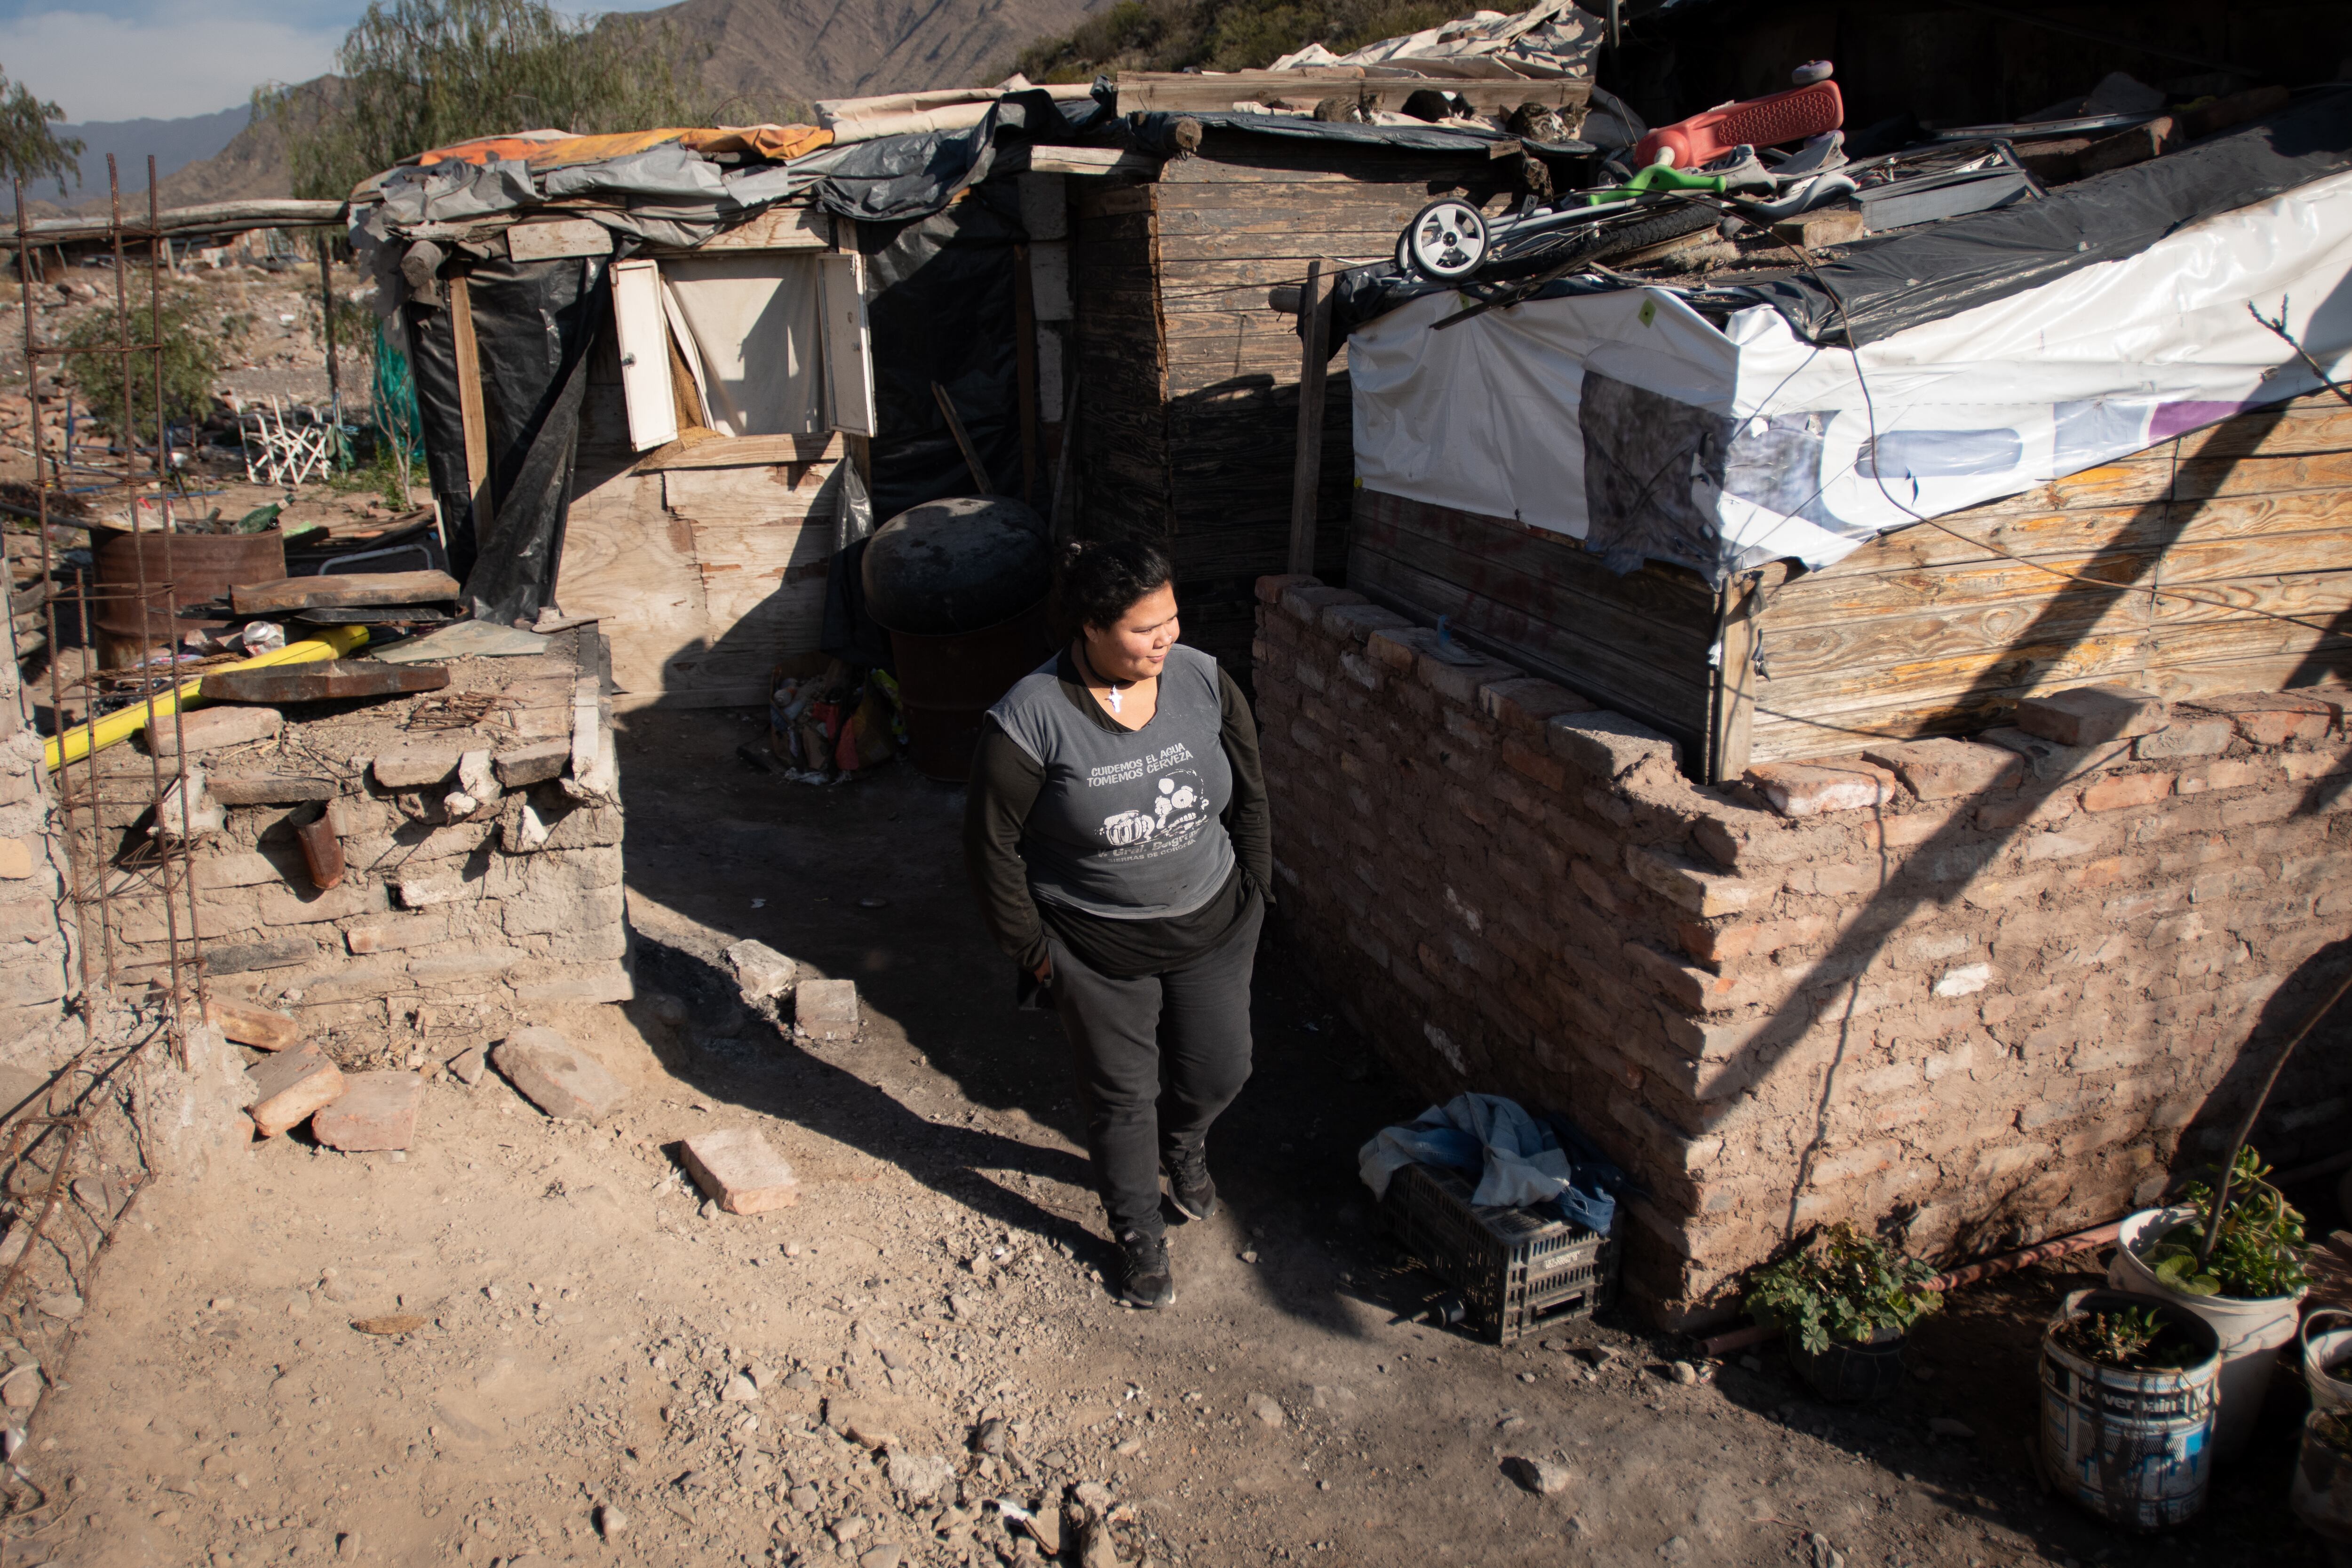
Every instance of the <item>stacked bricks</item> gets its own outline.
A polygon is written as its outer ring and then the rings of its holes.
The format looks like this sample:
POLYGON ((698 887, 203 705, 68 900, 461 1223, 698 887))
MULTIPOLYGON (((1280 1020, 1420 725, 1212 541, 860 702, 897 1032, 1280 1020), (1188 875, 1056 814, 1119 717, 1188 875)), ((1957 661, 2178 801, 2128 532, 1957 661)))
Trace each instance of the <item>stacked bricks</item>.
MULTIPOLYGON (((1664 1325, 1693 1326, 1728 1315, 1741 1274, 1796 1231, 1821 1222, 1902 1220, 1912 1248, 1941 1258, 1979 1254, 2071 1232, 2159 1200, 2174 1176, 2212 1159, 2270 1055, 2336 977, 2320 951, 2352 930, 2352 757, 2339 703, 2322 693, 2257 693, 2168 707, 2144 693, 2092 690, 2022 705, 2015 723, 1972 739, 1874 744, 1852 755, 1755 768, 1740 784, 1692 785, 1667 739, 1514 668, 1467 655, 1400 616, 1306 577, 1261 579, 1255 677, 1286 924, 1328 989, 1397 1070, 1434 1099, 1473 1089, 1569 1114, 1641 1182, 1625 1241, 1628 1296, 1664 1325)), ((2352 1062, 2339 1026, 2305 1043, 2256 1136, 2282 1167, 2342 1146, 2352 1062)))
MULTIPOLYGON (((211 985, 226 997, 291 1008, 310 1027, 366 1027, 427 1005, 445 1020, 463 1014, 493 1029, 547 1003, 622 1001, 632 995, 623 888, 623 812, 616 800, 577 800, 539 752, 565 756, 583 659, 556 648, 540 656, 459 661, 457 684, 499 694, 503 703, 475 731, 403 730, 386 716, 405 708, 331 713, 320 705, 289 708, 283 734, 256 747, 192 756, 215 780, 257 773, 300 773, 325 781, 330 799, 228 807, 225 830, 202 841, 195 851, 196 913, 211 985), (451 817, 460 754, 488 751, 519 784, 477 811, 451 817), (310 876, 296 830, 324 812, 343 851, 347 869, 339 884, 321 891, 310 876)), ((159 972, 170 958, 160 901, 117 907, 118 961, 127 977, 159 972)), ((596 742, 611 756, 611 710, 591 703, 596 742)), ((145 772, 147 760, 125 746, 105 754, 111 766, 145 772)))
POLYGON ((48 1067, 54 1036, 65 1021, 61 1004, 68 990, 69 944, 58 913, 64 888, 51 818, 54 805, 45 785, 41 740, 26 725, 22 689, 15 660, 0 661, 0 1063, 48 1067))

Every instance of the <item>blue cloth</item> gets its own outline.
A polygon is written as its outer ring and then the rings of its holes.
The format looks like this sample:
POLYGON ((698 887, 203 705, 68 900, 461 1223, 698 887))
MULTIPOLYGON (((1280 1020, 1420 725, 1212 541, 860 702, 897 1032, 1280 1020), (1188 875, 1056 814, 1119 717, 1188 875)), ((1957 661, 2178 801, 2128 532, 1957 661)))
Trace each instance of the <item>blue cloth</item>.
POLYGON ((1383 1196, 1396 1171, 1414 1163, 1438 1165, 1478 1174, 1473 1205, 1526 1207, 1549 1204, 1568 1221, 1605 1235, 1612 1225, 1617 1194, 1627 1178, 1565 1120, 1554 1117, 1538 1121, 1507 1098, 1465 1093, 1441 1107, 1432 1107, 1411 1123, 1384 1129, 1360 1151, 1360 1174, 1377 1199, 1383 1196))

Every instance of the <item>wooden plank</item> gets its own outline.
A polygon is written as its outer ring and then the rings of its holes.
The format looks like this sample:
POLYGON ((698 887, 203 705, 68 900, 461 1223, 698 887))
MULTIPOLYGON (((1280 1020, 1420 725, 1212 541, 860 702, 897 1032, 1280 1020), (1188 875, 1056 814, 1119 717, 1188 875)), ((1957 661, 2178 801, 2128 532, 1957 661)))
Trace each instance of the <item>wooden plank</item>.
POLYGON ((2066 510, 2047 508, 2005 514, 1983 507, 1937 519, 1957 532, 1926 524, 1914 524, 1881 536, 1814 577, 1820 580, 1884 572, 1913 572, 2000 559, 1984 546, 2036 561, 2116 551, 2141 554, 2178 542, 2322 531, 2352 522, 2352 496, 2334 491, 2311 491, 2147 507, 2066 510))
POLYGON ((494 518, 496 501, 492 494, 488 436, 477 340, 470 305, 469 282, 461 275, 449 280, 454 353, 460 400, 461 423, 469 502, 477 538, 488 537, 494 518))
POLYGON ((1758 692, 1763 681, 1753 665, 1759 644, 1759 610, 1769 593, 1788 574, 1786 563, 1773 563, 1759 573, 1741 575, 1721 591, 1725 600, 1717 660, 1713 671, 1707 758, 1704 782, 1720 783, 1739 778, 1748 765, 1752 746, 1758 692))
POLYGON ((657 264, 650 259, 634 258, 615 263, 610 269, 615 336, 630 441, 640 453, 676 442, 679 437, 678 395, 672 380, 672 357, 657 264))
POLYGON ((561 575, 562 601, 572 613, 598 615, 600 633, 612 642, 614 678, 621 691, 641 701, 659 700, 667 695, 666 673, 671 658, 705 648, 709 639, 691 521, 667 513, 663 505, 664 485, 680 475, 639 476, 625 470, 598 479, 584 475, 569 509, 561 575))
POLYGON ((1114 217, 1150 212, 1153 203, 1149 190, 1139 187, 1089 184, 1073 188, 1070 195, 1074 216, 1082 220, 1114 217))
POLYGON ((1528 101, 1553 107, 1580 107, 1590 101, 1591 83, 1580 79, 1476 79, 1368 75, 1359 67, 1281 70, 1250 70, 1223 73, 1121 72, 1117 75, 1118 113, 1229 110, 1238 103, 1255 102, 1307 110, 1331 96, 1352 98, 1370 109, 1397 111, 1416 92, 1434 88, 1464 98, 1477 113, 1506 113, 1528 101))
POLYGON ((206 790, 216 802, 226 806, 296 804, 335 799, 341 793, 340 782, 332 778, 276 773, 207 774, 206 790))
POLYGON ((1330 292, 1325 282, 1322 262, 1310 261, 1301 299, 1302 324, 1298 400, 1289 530, 1288 571, 1295 574, 1311 573, 1314 558, 1319 481, 1324 446, 1322 431, 1330 292))
POLYGON ((329 660, 295 665, 210 673, 201 678, 199 695, 206 700, 233 703, 276 704, 399 695, 441 689, 450 683, 446 666, 428 665, 401 666, 369 660, 329 660))
POLYGON ((459 597, 460 586, 448 574, 433 571, 376 574, 343 574, 285 578, 231 586, 232 607, 240 615, 262 615, 317 608, 445 603, 459 597))
POLYGON ((1238 132, 1227 136, 1212 131, 1200 154, 1165 163, 1157 181, 1146 189, 1167 192, 1187 184, 1338 184, 1413 185, 1426 189, 1500 178, 1504 172, 1487 156, 1403 151, 1389 148, 1335 147, 1307 142, 1273 144, 1272 139, 1238 132))
POLYGON ((718 437, 689 443, 670 443, 635 460, 635 467, 639 473, 813 463, 839 458, 846 451, 842 433, 835 431, 810 434, 718 437))
POLYGON ((833 467, 830 463, 775 466, 752 468, 670 469, 661 477, 661 504, 669 513, 692 519, 698 523, 767 526, 802 522, 813 514, 833 467))
POLYGON ((1413 568, 1357 543, 1349 552, 1349 584, 1371 597, 1426 620, 1440 613, 1498 651, 1498 657, 1570 688, 1592 700, 1655 727, 1676 740, 1695 758, 1702 742, 1708 708, 1706 686, 1680 679, 1656 665, 1625 654, 1599 639, 1576 637, 1557 625, 1413 568))
POLYGON ((611 230, 591 219, 562 219, 514 225, 506 232, 509 259, 519 262, 610 255, 614 247, 611 230))
POLYGON ((737 250, 825 251, 834 247, 834 227, 831 215, 814 205, 773 205, 733 227, 720 231, 687 254, 737 250))

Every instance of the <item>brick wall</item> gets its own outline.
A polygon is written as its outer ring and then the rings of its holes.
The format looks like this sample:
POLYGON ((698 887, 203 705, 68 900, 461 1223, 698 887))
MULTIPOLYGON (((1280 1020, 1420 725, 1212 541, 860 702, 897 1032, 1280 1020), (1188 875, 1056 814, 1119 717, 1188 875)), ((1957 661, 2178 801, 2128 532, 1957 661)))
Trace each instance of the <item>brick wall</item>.
POLYGON ((68 944, 58 915, 62 884, 51 826, 52 805, 43 783, 42 742, 26 724, 16 661, 0 659, 0 1064, 47 1062, 62 1016, 60 1003, 68 991, 68 944))
MULTIPOLYGON (((2133 704, 2121 739, 2080 745, 2006 730, 1753 770, 1742 784, 1698 788, 1680 774, 1671 742, 1553 683, 1439 646, 1435 635, 1350 593, 1297 577, 1262 579, 1255 677, 1288 928, 1328 989, 1398 1070, 1434 1098, 1474 1088, 1570 1113, 1643 1184, 1626 1240, 1629 1298, 1663 1322, 1692 1323, 1725 1313, 1738 1276, 1794 1231, 1828 1219, 1904 1223, 1914 1249, 1941 1257, 1995 1250, 2096 1224, 2158 1199, 2173 1172, 2209 1158, 2280 1039, 2323 994, 2352 906, 2352 757, 2340 705, 2317 693, 2255 694, 2171 709, 2133 704)), ((2352 1065, 2340 1026, 2305 1044, 2257 1139, 2282 1163, 2342 1146, 2352 1065)))

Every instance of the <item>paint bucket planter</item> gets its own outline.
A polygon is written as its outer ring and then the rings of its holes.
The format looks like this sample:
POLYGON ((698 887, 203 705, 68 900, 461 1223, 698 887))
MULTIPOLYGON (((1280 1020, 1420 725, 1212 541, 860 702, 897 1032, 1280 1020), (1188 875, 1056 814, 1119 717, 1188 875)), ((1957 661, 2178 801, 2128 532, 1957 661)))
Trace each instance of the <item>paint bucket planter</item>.
POLYGON ((1904 1337, 1898 1332, 1885 1331, 1867 1344, 1833 1340, 1821 1353, 1804 1352, 1793 1333, 1784 1337, 1790 1363, 1806 1383, 1824 1400, 1846 1404, 1863 1403, 1881 1396, 1897 1387, 1903 1376, 1904 1337))
POLYGON ((2321 1436, 2318 1423, 2344 1414, 2342 1410, 2314 1410, 2307 1415, 2290 1493, 2290 1509, 2304 1525, 2331 1543, 2335 1559, 2339 1564, 2352 1559, 2352 1459, 2321 1436))
POLYGON ((2314 1410, 2352 1414, 2352 1378, 2342 1379, 2330 1373, 2336 1370, 2352 1375, 2352 1312, 2329 1307, 2312 1311, 2303 1323, 2299 1333, 2304 1376, 2314 1410), (2339 1320, 2345 1326, 2315 1334, 2313 1331, 2323 1320, 2339 1320))
POLYGON ((2302 1295, 2255 1300, 2191 1295, 2170 1289, 2138 1256, 2140 1248, 2195 1215, 2189 1207, 2138 1212, 2121 1223, 2118 1247, 2109 1269, 2108 1283, 2116 1289, 2149 1295, 2196 1315, 2214 1329, 2222 1359, 2220 1386, 2220 1410, 2213 1438, 2216 1460, 2226 1464, 2242 1453, 2250 1442, 2282 1348, 2295 1338, 2302 1295))
POLYGON ((2043 1334, 2041 1360, 2042 1469, 2053 1486, 2090 1512, 2126 1528, 2151 1531, 2184 1523, 2202 1508, 2210 1483, 2221 1363, 2218 1335, 2205 1320, 2176 1304, 2176 1298, 2108 1289, 2074 1292, 2043 1334), (2205 1352, 2201 1360, 2183 1369, 2127 1370, 2092 1362, 2057 1341, 2057 1331, 2066 1323, 2095 1313, 2136 1307, 2155 1309, 2205 1352))

